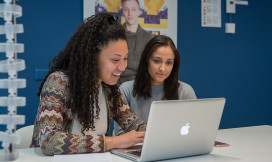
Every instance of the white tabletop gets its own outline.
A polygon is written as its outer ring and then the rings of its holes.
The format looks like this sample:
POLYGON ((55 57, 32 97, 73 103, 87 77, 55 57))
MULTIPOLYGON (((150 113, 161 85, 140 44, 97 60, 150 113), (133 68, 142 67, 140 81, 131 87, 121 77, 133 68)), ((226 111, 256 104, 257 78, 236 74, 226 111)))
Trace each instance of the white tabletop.
MULTIPOLYGON (((184 158, 169 160, 166 161, 177 162, 177 161, 188 162, 198 161, 203 162, 229 162, 233 161, 238 162, 254 162, 258 161, 263 162, 272 162, 272 126, 263 125, 265 126, 244 127, 242 128, 225 129, 219 130, 217 136, 216 140, 222 142, 230 144, 230 146, 228 147, 217 148, 217 147, 214 148, 211 154, 184 158)), ((40 148, 29 148, 27 149, 19 149, 20 154, 19 158, 14 162, 51 162, 54 156, 45 156, 41 153, 40 148)), ((113 162, 125 162, 130 160, 111 154, 113 162)))

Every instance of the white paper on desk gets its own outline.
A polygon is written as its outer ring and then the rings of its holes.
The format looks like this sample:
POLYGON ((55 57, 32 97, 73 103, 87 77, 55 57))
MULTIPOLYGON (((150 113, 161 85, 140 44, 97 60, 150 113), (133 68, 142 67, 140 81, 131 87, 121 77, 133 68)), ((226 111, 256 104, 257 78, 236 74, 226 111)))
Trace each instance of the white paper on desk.
POLYGON ((107 153, 96 153, 82 154, 66 155, 54 155, 52 162, 112 162, 112 160, 110 152, 105 152, 107 153))

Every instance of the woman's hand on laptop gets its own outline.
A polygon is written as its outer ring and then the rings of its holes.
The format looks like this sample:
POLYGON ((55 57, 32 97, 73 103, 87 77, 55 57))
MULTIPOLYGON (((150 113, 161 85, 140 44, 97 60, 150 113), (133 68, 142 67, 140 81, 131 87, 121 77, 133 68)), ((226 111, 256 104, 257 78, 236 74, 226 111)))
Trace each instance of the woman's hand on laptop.
POLYGON ((107 146, 106 150, 110 150, 116 148, 127 148, 139 143, 143 143, 145 134, 145 132, 138 132, 134 130, 129 132, 128 132, 124 134, 117 136, 110 137, 106 137, 106 140, 107 146))

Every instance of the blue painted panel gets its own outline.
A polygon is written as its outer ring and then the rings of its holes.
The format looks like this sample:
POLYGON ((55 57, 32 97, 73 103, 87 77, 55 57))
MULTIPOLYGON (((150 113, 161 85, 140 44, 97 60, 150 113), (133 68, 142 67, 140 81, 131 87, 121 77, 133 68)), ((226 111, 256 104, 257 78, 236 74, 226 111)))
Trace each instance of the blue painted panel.
POLYGON ((236 9, 236 14, 232 16, 233 21, 236 25, 236 33, 233 35, 225 33, 225 24, 230 19, 225 12, 225 1, 222 1, 222 28, 201 28, 201 7, 199 1, 186 1, 180 0, 178 4, 178 47, 181 54, 181 66, 179 75, 180 79, 191 84, 199 98, 222 97, 226 97, 226 104, 222 119, 220 128, 226 128, 248 126, 267 124, 272 124, 272 102, 271 98, 272 82, 272 64, 270 63, 272 59, 272 17, 267 15, 272 15, 272 1, 261 0, 257 1, 249 0, 249 6, 238 5, 236 9))
POLYGON ((35 69, 35 79, 36 81, 40 81, 44 80, 45 77, 48 72, 48 69, 35 69))
POLYGON ((48 72, 48 69, 35 69, 35 80, 38 81, 43 81, 44 79, 44 78, 48 72))

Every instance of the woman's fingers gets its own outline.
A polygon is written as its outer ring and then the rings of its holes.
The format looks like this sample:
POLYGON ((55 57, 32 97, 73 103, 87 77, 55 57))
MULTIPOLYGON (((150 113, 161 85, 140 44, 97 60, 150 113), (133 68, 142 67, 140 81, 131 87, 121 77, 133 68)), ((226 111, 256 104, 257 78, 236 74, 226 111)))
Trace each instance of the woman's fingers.
POLYGON ((145 132, 141 132, 131 131, 119 136, 107 137, 106 138, 107 146, 107 150, 109 150, 115 148, 127 148, 139 143, 143 143, 145 134, 145 132))

